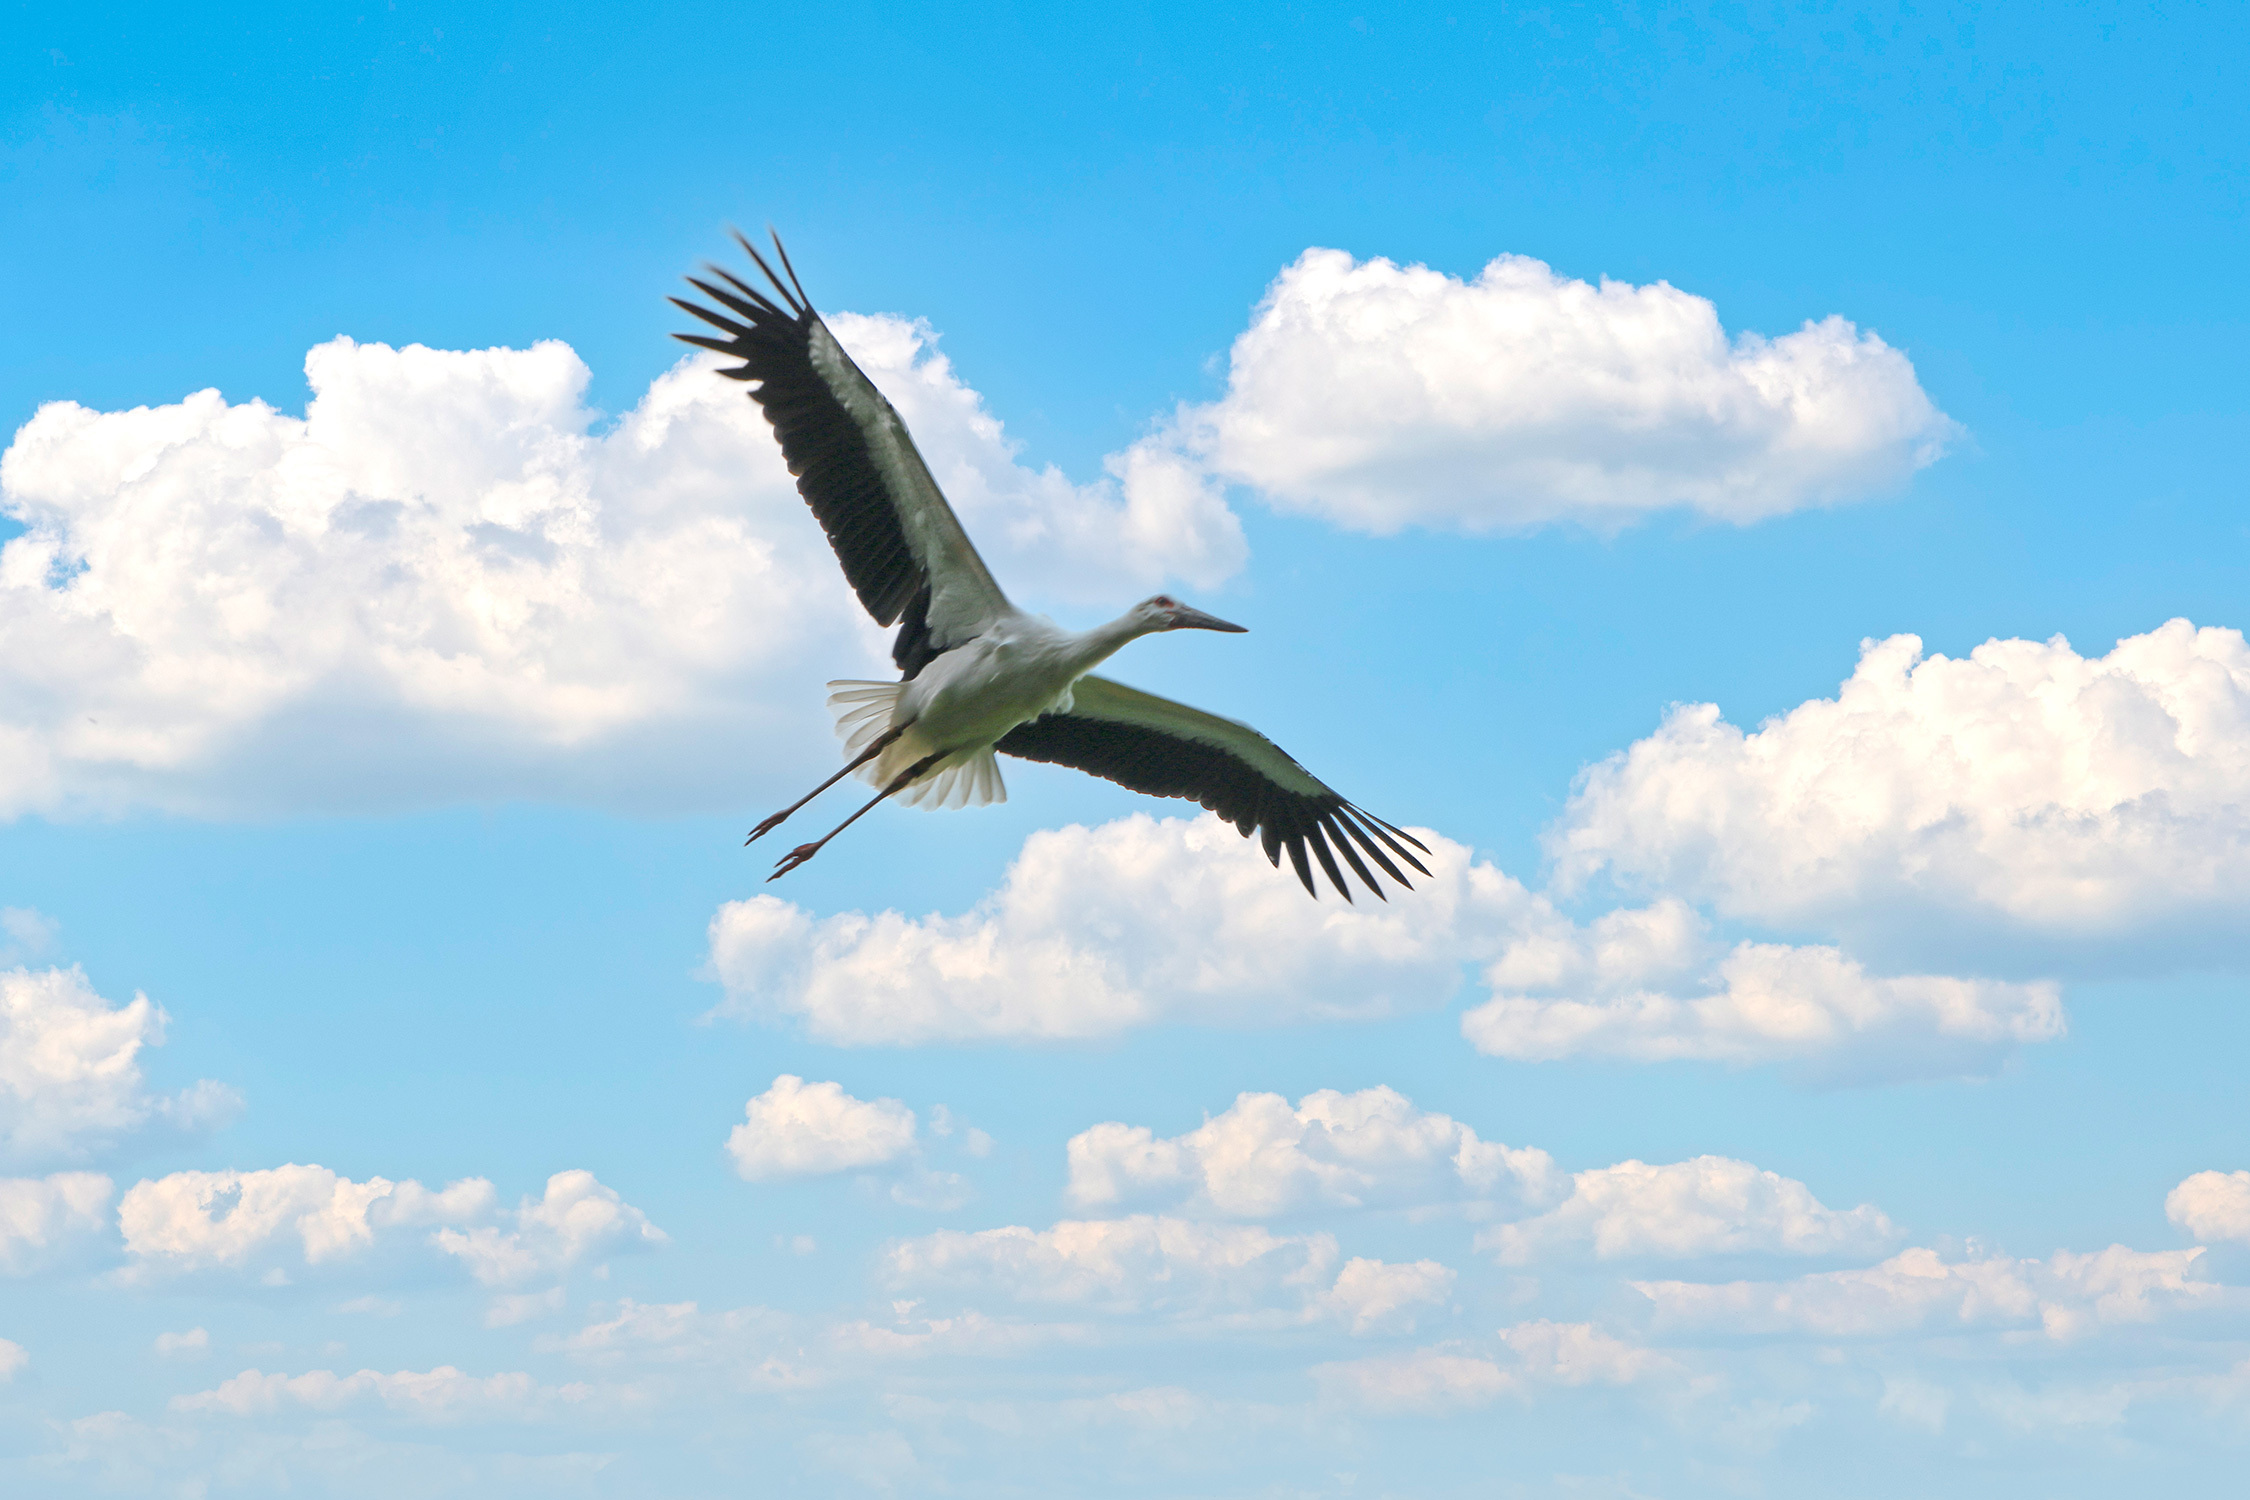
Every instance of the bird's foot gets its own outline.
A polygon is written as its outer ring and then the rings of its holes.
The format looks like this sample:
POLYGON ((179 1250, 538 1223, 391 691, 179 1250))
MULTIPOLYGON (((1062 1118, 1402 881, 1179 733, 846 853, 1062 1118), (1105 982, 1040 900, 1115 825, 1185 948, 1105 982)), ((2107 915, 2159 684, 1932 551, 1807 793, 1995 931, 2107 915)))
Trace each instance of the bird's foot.
POLYGON ((788 810, 770 816, 756 825, 745 840, 745 846, 755 842, 781 824, 789 815, 788 810))
POLYGON ((821 846, 818 842, 798 846, 781 859, 773 873, 767 877, 768 884, 810 860, 818 853, 821 846))

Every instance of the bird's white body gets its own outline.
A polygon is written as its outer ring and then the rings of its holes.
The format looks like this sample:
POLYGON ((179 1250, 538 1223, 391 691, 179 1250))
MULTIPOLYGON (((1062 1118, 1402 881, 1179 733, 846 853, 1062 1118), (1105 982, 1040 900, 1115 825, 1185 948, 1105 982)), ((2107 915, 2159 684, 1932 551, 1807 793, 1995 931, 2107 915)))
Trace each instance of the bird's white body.
POLYGON ((946 756, 901 795, 908 804, 936 808, 1005 801, 1005 789, 992 754, 993 745, 1017 726, 1052 713, 1068 713, 1073 707, 1073 686, 1126 643, 1163 625, 1138 607, 1116 621, 1086 632, 1067 631, 1046 617, 1011 609, 992 620, 978 636, 934 658, 915 678, 899 683, 832 681, 830 702, 849 750, 855 754, 889 728, 902 733, 857 774, 879 786, 934 754, 946 756))

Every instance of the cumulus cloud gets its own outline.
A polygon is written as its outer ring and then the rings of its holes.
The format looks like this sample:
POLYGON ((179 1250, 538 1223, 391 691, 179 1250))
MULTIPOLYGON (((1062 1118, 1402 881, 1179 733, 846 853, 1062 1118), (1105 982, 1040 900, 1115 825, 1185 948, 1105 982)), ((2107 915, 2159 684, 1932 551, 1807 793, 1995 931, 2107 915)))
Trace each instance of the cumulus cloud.
POLYGON ((999 890, 959 917, 848 913, 821 919, 772 896, 727 904, 710 924, 711 957, 734 1013, 795 1016, 825 1042, 868 1044, 970 1039, 1095 1037, 1177 1016, 1236 1023, 1371 1017, 1441 1004, 1459 983, 1461 963, 1484 933, 1499 930, 1534 898, 1489 864, 1472 864, 1469 849, 1423 832, 1433 876, 1409 899, 1351 907, 1308 901, 1293 881, 1271 869, 1256 844, 1214 818, 1156 820, 1136 815, 1091 829, 1074 826, 1032 834, 999 890))
POLYGON ((2167 1218, 2203 1243, 2232 1242, 2250 1244, 2250 1171, 2237 1170, 2232 1172, 2204 1171, 2191 1175, 2175 1187, 2165 1200, 2167 1218))
POLYGON ((1669 506, 1741 522, 1890 489, 1936 458, 1959 430, 1924 394, 1905 355, 1836 316, 1771 339, 1747 332, 1729 340, 1711 303, 1667 285, 1573 281, 1521 255, 1496 258, 1471 283, 1431 270, 1314 247, 1279 274, 1233 347, 1225 397, 1180 413, 1179 440, 1219 473, 1261 489, 1275 504, 1380 535, 1414 524, 1481 533, 1566 518, 1608 529, 1669 506))
POLYGON ((766 1092, 748 1101, 746 1121, 733 1129, 726 1146, 739 1174, 749 1181, 825 1174, 888 1165, 915 1152, 917 1123, 914 1112, 895 1099, 861 1100, 847 1094, 837 1082, 807 1083, 796 1075, 782 1074, 766 1092))
POLYGON ((1663 1166, 1633 1160, 1576 1174, 1570 1196, 1550 1211, 1522 1222, 1497 1225, 1480 1232, 1477 1248, 1495 1251, 1502 1264, 1521 1265, 1552 1257, 1587 1254, 1599 1260, 1682 1259, 1741 1254, 1774 1254, 1820 1256, 1878 1253, 1898 1239, 1896 1227, 1871 1204, 1840 1212, 1822 1205, 1803 1183, 1727 1157, 1706 1156, 1663 1166))
POLYGON ((1896 1337, 1920 1331, 1936 1333, 1967 1328, 2037 1330, 2058 1341, 2079 1337, 2104 1326, 2153 1322, 2168 1313, 2201 1310, 2229 1300, 2228 1289, 2194 1275, 2202 1249, 2145 1253, 2118 1244, 2094 1253, 2059 1252, 2044 1260, 1988 1256, 1950 1262, 1930 1248, 1911 1248, 1871 1268, 1820 1273, 1787 1280, 1705 1284, 1676 1281, 1640 1281, 1631 1284, 1654 1304, 1654 1326, 1667 1330, 1705 1330, 1731 1335, 1794 1335, 1823 1339, 1896 1337))
POLYGON ((1927 655, 1913 635, 1871 642, 1835 698, 1807 702, 1746 735, 1708 703, 1675 708, 1658 732, 1586 773, 1550 843, 1562 879, 1574 883, 1599 872, 1708 903, 1727 915, 1790 923, 1926 925, 1968 920, 2002 924, 2048 941, 2233 934, 2250 915, 2250 657, 2241 632, 2173 621, 2089 659, 2063 641, 1991 640, 1961 659, 1927 655))
POLYGON ((1068 1197, 1082 1209, 1153 1200, 1181 1202, 1194 1211, 1260 1218, 1317 1208, 1409 1207, 1452 1202, 1542 1205, 1558 1195, 1562 1183, 1547 1152, 1481 1140, 1472 1128, 1441 1113, 1421 1111, 1392 1089, 1379 1087, 1348 1094, 1328 1089, 1305 1095, 1294 1107, 1277 1094, 1243 1093, 1226 1111, 1183 1135, 1162 1140, 1146 1127, 1106 1121, 1070 1139, 1068 1197))
POLYGON ((439 1229, 431 1238, 442 1251, 461 1260, 480 1284, 501 1287, 559 1275, 584 1261, 664 1244, 667 1237, 638 1209, 624 1202, 619 1194, 582 1169, 553 1173, 540 1199, 525 1198, 503 1224, 439 1229))
POLYGON ((554 1173, 540 1198, 526 1198, 513 1210, 500 1210, 491 1182, 473 1177, 434 1191, 415 1181, 351 1180, 319 1165, 292 1165, 256 1171, 182 1172, 140 1182, 126 1192, 118 1213, 131 1280, 209 1271, 262 1275, 269 1284, 282 1284, 298 1271, 350 1261, 378 1250, 434 1249, 458 1262, 480 1284, 499 1288, 559 1275, 584 1261, 663 1242, 663 1232, 585 1170, 554 1173))
POLYGON ((367 1368, 346 1376, 322 1369, 291 1376, 248 1369, 207 1391, 174 1397, 170 1406, 177 1412, 252 1417, 292 1410, 332 1413, 363 1406, 379 1406, 411 1420, 434 1423, 544 1420, 592 1406, 613 1407, 631 1393, 576 1382, 560 1386, 543 1385, 521 1371, 474 1377, 448 1365, 425 1371, 380 1372, 367 1368))
POLYGON ((1670 897, 1647 908, 1614 911, 1581 928, 1555 917, 1515 942, 1485 973, 1495 997, 1463 1015, 1462 1033, 1480 1052, 1526 1061, 1585 1055, 1645 1061, 1697 1059, 1739 1064, 1775 1062, 1830 1081, 1989 1074, 2020 1045, 2054 1040, 2066 1030, 2058 985, 1935 975, 1876 976, 1835 947, 1742 942, 1722 951, 1707 940, 1701 920, 1682 902, 1670 897))
POLYGON ((318 1165, 292 1165, 253 1171, 184 1171, 136 1183, 121 1200, 118 1223, 136 1275, 228 1268, 315 1266, 369 1249, 381 1231, 469 1220, 489 1214, 494 1200, 490 1182, 467 1178, 434 1192, 417 1182, 374 1177, 359 1183, 318 1165))
MULTIPOLYGON (((862 675, 883 660, 752 403, 703 356, 676 365, 607 432, 582 402, 589 372, 565 344, 458 352, 337 340, 307 354, 311 399, 302 418, 205 390, 172 405, 104 413, 63 401, 43 406, 0 458, 0 504, 26 528, 0 556, 0 816, 150 806, 206 814, 398 806, 486 796, 546 796, 637 808, 707 805, 741 795, 740 743, 774 746, 767 772, 794 781, 788 747, 825 752, 829 731, 804 663, 862 675)), ((835 330, 905 413, 925 454, 1003 579, 1061 578, 1117 602, 1172 576, 1211 585, 1242 563, 1240 531, 1212 486, 1158 449, 1128 451, 1091 487, 1019 465, 1001 427, 935 352, 928 328, 893 318, 836 317, 835 330)))
POLYGON ((113 1184, 107 1176, 88 1172, 65 1172, 39 1178, 0 1178, 0 1274, 19 1275, 40 1269, 62 1258, 75 1243, 81 1243, 105 1231, 113 1184))
POLYGON ((209 1331, 199 1326, 185 1331, 159 1333, 153 1341, 153 1351, 161 1357, 179 1359, 199 1359, 209 1352, 209 1331))
POLYGON ((142 1047, 161 1045, 169 1017, 143 995, 114 1008, 93 990, 81 969, 0 970, 0 1158, 19 1162, 78 1157, 156 1119, 187 1129, 223 1122, 240 1104, 234 1091, 207 1079, 171 1098, 147 1092, 138 1060, 142 1047))
POLYGON ((1148 1316, 1172 1320, 1243 1319, 1291 1322, 1339 1321, 1356 1333, 1411 1324, 1415 1309, 1443 1304, 1453 1286, 1454 1272, 1432 1260, 1399 1265, 1357 1258, 1343 1264, 1332 1234, 1277 1235, 1259 1226, 1211 1223, 1166 1216, 1138 1215, 1120 1219, 1064 1221, 1042 1232, 1018 1225, 976 1232, 947 1231, 895 1242, 884 1251, 883 1272, 894 1285, 987 1292, 1025 1303, 1075 1307, 1112 1316, 1148 1316))
POLYGON ((1032 834, 999 889, 960 916, 849 912, 823 918, 769 895, 726 904, 710 923, 711 968, 729 992, 720 1014, 798 1018, 815 1038, 845 1044, 1095 1037, 1175 1019, 1228 1025, 1364 1019, 1440 1006, 1476 961, 1496 996, 1464 1022, 1470 1040, 1488 1053, 1529 1059, 1580 1055, 1784 1063, 1808 1075, 1840 1078, 1946 1076, 1989 1071, 2016 1046, 2061 1034, 2061 1007, 2054 986, 1928 976, 1876 977, 1834 948, 1747 944, 1719 951, 1679 901, 1609 915, 1583 928, 1465 847, 1423 829, 1432 874, 1408 899, 1354 906, 1311 902, 1229 826, 1212 817, 1159 820, 1136 814, 1092 829, 1076 826, 1032 834))

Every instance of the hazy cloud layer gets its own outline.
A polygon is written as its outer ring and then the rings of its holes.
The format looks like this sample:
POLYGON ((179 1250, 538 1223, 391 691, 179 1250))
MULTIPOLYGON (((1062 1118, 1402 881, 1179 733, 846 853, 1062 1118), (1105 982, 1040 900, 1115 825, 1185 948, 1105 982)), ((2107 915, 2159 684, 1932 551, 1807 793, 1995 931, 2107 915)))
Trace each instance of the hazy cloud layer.
POLYGON ((154 1120, 193 1129, 223 1122, 239 1108, 239 1095, 208 1079, 173 1097, 157 1096, 146 1090, 138 1058, 143 1047, 162 1044, 168 1017, 143 994, 117 1007, 95 993, 81 969, 0 970, 0 1160, 18 1164, 77 1159, 154 1120))
MULTIPOLYGON (((738 746, 752 739, 811 757, 830 741, 816 686, 823 676, 873 673, 884 660, 743 387, 713 375, 714 358, 683 360, 607 432, 581 402, 589 373, 565 344, 458 352, 337 340, 310 351, 305 417, 203 391, 172 405, 105 413, 60 401, 41 408, 0 459, 0 498, 28 529, 0 554, 0 816, 152 806, 208 814, 360 808, 527 794, 642 809, 701 805, 742 792, 738 746)), ((835 331, 891 394, 997 570, 1036 602, 1048 577, 1120 605, 1170 576, 1212 584, 1242 563, 1240 531, 1211 486, 1160 449, 1132 449, 1091 487, 1018 465, 1000 425, 953 375, 922 324, 838 315, 835 331)), ((766 757, 772 774, 795 779, 787 754, 766 757)))
POLYGON ((1255 1225, 1220 1224, 1166 1216, 1136 1215, 1124 1219, 1064 1221, 1042 1232, 1018 1225, 970 1233, 950 1230, 892 1244, 883 1255, 885 1279, 902 1288, 993 1294, 1018 1304, 1073 1307, 1110 1316, 1208 1320, 1277 1318, 1284 1323, 1334 1320, 1358 1334, 1412 1325, 1415 1310, 1444 1304, 1456 1273, 1432 1260, 1396 1265, 1365 1258, 1342 1259, 1332 1234, 1278 1235, 1255 1225))
POLYGON ((1595 1260, 1684 1259, 1743 1254, 1850 1256, 1879 1253, 1897 1241, 1898 1231, 1880 1210, 1868 1204, 1842 1212, 1823 1205, 1803 1183, 1728 1157, 1706 1156, 1662 1166, 1632 1160, 1574 1175, 1570 1196, 1548 1212, 1521 1222, 1494 1226, 1478 1234, 1478 1248, 1493 1250, 1503 1264, 1524 1265, 1550 1258, 1591 1256, 1595 1260))
POLYGON ((2063 641, 1991 640, 1962 659, 1925 655, 1916 636, 1871 642, 1836 698, 1807 702, 1746 735, 1708 703, 1675 709, 1657 733, 1589 771, 1551 840, 1563 879, 1576 882, 1600 871, 1759 921, 1828 923, 1985 921, 2052 940, 2117 940, 2186 934, 2207 944, 2250 918, 2250 653, 2240 632, 2174 621, 2089 659, 2063 641))
POLYGON ((1610 529, 1654 510, 1677 507, 1740 522, 1888 490, 1937 457, 1959 431, 1923 393, 1905 355, 1835 316, 1776 338, 1725 334, 1713 303, 1665 284, 1583 283, 1524 256, 1501 255, 1469 283, 1430 269, 1313 248, 1280 273, 1232 349, 1225 397, 1180 413, 1181 441, 1219 473, 1262 490, 1276 505, 1379 534, 1416 524, 1478 533, 1564 519, 1610 529))
POLYGON ((1868 1269, 1823 1272, 1786 1281, 1738 1281, 1719 1285, 1659 1280, 1632 1283, 1654 1306, 1654 1326, 1658 1331, 1801 1336, 1820 1339, 1897 1337, 1912 1333, 1972 1329, 2037 1331, 2064 1341, 2113 1325, 2149 1323, 2167 1314, 2244 1303, 2244 1295, 2196 1276, 2201 1250, 2144 1252, 2117 1245, 2093 1253, 2058 1252, 2044 1260, 1988 1256, 1949 1261, 1933 1249, 1912 1248, 1868 1269))
POLYGON ((92 1172, 64 1172, 42 1178, 0 1178, 0 1275, 22 1275, 61 1261, 73 1247, 102 1234, 108 1227, 107 1209, 114 1190, 110 1177, 92 1172))

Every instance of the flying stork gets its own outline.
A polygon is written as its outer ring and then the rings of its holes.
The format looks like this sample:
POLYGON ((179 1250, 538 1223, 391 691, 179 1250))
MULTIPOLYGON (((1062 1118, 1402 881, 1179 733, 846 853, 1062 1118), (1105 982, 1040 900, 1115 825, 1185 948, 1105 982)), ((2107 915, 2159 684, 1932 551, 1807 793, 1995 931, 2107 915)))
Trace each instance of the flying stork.
POLYGON ((1095 629, 1075 633, 1012 605, 990 574, 923 461, 898 413, 848 356, 812 306, 777 236, 773 244, 786 281, 739 232, 735 236, 771 285, 772 297, 714 265, 715 282, 686 278, 723 311, 674 297, 673 303, 723 334, 674 336, 741 362, 719 373, 745 382, 775 432, 790 470, 863 605, 881 626, 900 625, 892 652, 900 682, 831 681, 829 703, 851 760, 813 792, 757 825, 745 842, 754 842, 847 775, 857 773, 881 790, 828 835, 783 855, 769 881, 812 859, 826 843, 887 797, 934 808, 1005 800, 995 753, 1074 767, 1146 794, 1195 800, 1248 835, 1257 830, 1271 863, 1286 849, 1298 878, 1318 899, 1307 850, 1347 902, 1352 897, 1336 855, 1380 898, 1388 898, 1361 855, 1405 888, 1411 885, 1391 856, 1428 875, 1406 846, 1429 852, 1411 835, 1346 801, 1252 727, 1089 674, 1110 655, 1141 635, 1183 629, 1241 632, 1245 629, 1159 593, 1095 629))

